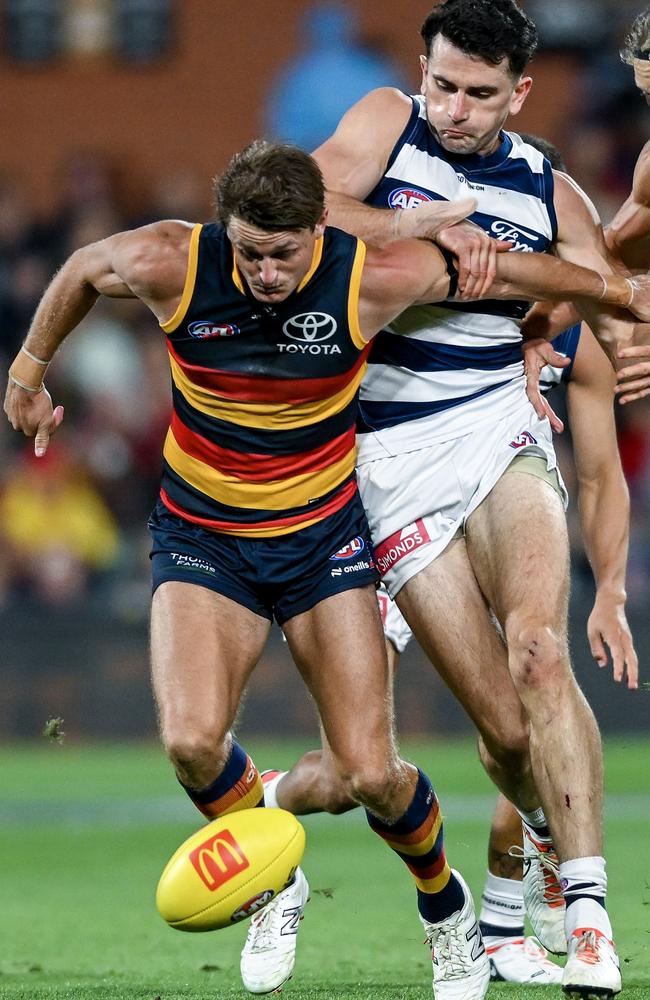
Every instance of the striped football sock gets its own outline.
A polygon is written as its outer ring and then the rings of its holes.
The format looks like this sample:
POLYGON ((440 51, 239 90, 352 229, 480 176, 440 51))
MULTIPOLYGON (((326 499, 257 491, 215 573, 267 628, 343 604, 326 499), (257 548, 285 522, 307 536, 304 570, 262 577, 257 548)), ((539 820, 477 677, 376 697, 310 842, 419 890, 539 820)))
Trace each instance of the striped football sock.
POLYGON ((444 852, 442 818, 438 801, 428 778, 422 771, 418 771, 418 780, 413 798, 405 813, 393 824, 386 823, 366 809, 366 814, 371 827, 398 855, 406 863, 416 882, 419 912, 430 923, 438 923, 463 907, 465 899, 462 887, 449 868, 444 852))
POLYGON ((251 759, 240 745, 233 741, 230 757, 219 777, 207 787, 198 791, 183 784, 185 790, 192 801, 207 819, 213 819, 223 815, 245 809, 264 805, 264 791, 260 774, 251 759))

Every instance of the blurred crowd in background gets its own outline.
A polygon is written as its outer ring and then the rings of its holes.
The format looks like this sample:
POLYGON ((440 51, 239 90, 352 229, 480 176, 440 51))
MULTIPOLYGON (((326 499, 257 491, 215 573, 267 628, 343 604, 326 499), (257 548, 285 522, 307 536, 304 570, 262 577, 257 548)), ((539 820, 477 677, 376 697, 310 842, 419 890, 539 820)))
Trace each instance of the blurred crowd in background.
MULTIPOLYGON (((163 336, 152 315, 138 303, 102 300, 62 349, 46 380, 55 402, 65 405, 65 420, 45 459, 34 460, 32 444, 0 422, 0 608, 41 603, 57 606, 96 601, 103 606, 145 617, 149 592, 148 537, 143 525, 155 501, 169 410, 169 376, 163 336)), ((120 179, 130 167, 92 149, 80 149, 61 166, 58 200, 46 214, 35 212, 25 193, 22 175, 0 172, 0 366, 5 371, 23 339, 36 304, 52 274, 75 248, 120 230, 165 217, 204 219, 208 210, 204 178, 161 171, 159 179, 139 206, 126 203, 120 179)), ((578 92, 566 96, 575 110, 559 143, 571 173, 590 194, 606 223, 630 191, 633 166, 648 133, 650 112, 635 89, 631 69, 620 62, 618 50, 639 5, 617 2, 530 0, 524 7, 538 22, 543 48, 575 60, 580 69, 578 92)), ((365 38, 350 5, 330 3, 306 7, 292 62, 281 68, 267 96, 266 133, 313 149, 331 132, 342 112, 362 94, 379 85, 413 86, 413 67, 399 66, 386 42, 365 38)), ((650 408, 645 401, 617 410, 621 454, 632 498, 629 591, 631 606, 643 607, 650 594, 650 408)), ((591 586, 589 571, 580 542, 575 502, 570 514, 576 588, 591 586)), ((556 443, 569 489, 575 494, 567 433, 556 443)))

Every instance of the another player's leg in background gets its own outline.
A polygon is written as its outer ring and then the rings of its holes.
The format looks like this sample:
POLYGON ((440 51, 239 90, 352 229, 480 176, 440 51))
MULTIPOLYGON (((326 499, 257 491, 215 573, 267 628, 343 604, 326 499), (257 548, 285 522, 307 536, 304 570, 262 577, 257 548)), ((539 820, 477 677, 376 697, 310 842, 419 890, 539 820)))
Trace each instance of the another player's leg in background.
POLYGON ((564 990, 583 996, 592 988, 607 998, 620 990, 620 972, 611 940, 611 925, 605 908, 606 878, 602 847, 602 753, 597 723, 572 674, 568 650, 567 627, 569 576, 569 551, 565 519, 560 498, 550 485, 534 475, 516 472, 504 475, 467 522, 467 549, 479 583, 505 632, 511 676, 530 719, 530 745, 533 770, 560 861, 559 873, 566 902, 565 928, 569 957, 563 978, 564 990))
MULTIPOLYGON (((264 805, 263 788, 259 772, 243 748, 233 740, 230 731, 247 681, 263 650, 270 628, 270 621, 222 595, 202 587, 173 581, 164 583, 155 592, 152 605, 151 643, 153 684, 163 744, 181 783, 198 809, 209 819, 242 809, 264 805)), ((263 975, 244 983, 251 992, 267 992, 280 986, 290 977, 295 963, 295 934, 284 939, 286 946, 264 962, 263 975)), ((293 883, 273 900, 276 911, 290 911, 299 917, 307 901, 308 886, 299 868, 293 883)), ((263 909, 252 921, 264 917, 263 909)))
POLYGON ((522 881, 523 869, 521 857, 513 856, 512 848, 516 847, 521 855, 522 823, 519 813, 501 794, 497 802, 491 826, 488 853, 488 869, 483 892, 479 923, 490 961, 491 975, 494 980, 541 985, 560 983, 562 979, 562 969, 548 959, 546 951, 534 938, 525 936, 524 922, 525 916, 522 881))
POLYGON ((434 956, 434 980, 438 999, 461 997, 465 1000, 481 1000, 489 984, 489 967, 474 914, 471 896, 460 876, 449 868, 444 852, 441 815, 438 802, 427 776, 397 755, 392 724, 392 688, 374 587, 364 587, 325 599, 308 612, 293 617, 283 625, 293 657, 315 699, 326 734, 332 761, 346 794, 365 806, 370 825, 406 863, 416 883, 418 909, 431 945, 442 944, 434 956))

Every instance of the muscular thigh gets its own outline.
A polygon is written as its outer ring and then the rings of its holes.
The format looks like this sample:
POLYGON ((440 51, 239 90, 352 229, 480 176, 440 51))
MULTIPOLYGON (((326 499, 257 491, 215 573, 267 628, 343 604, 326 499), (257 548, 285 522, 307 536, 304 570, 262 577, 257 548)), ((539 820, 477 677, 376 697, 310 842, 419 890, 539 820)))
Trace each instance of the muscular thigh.
POLYGON ((360 755, 373 753, 387 759, 394 753, 392 726, 392 690, 375 588, 367 586, 331 596, 304 613, 292 618, 282 626, 294 659, 317 704, 325 734, 333 755, 344 766, 360 755))
POLYGON ((506 650, 500 633, 475 577, 468 555, 464 538, 456 538, 440 556, 410 580, 397 595, 396 601, 422 647, 442 678, 461 703, 487 741, 502 740, 508 733, 515 741, 525 727, 525 714, 510 675, 506 650))
POLYGON ((153 686, 163 729, 183 726, 201 731, 210 727, 216 736, 232 724, 246 682, 263 649, 270 627, 270 621, 223 595, 197 585, 168 580, 158 588, 153 597, 151 623, 151 653, 153 686))
POLYGON ((539 620, 561 634, 565 633, 568 601, 569 551, 566 523, 562 502, 553 488, 540 478, 526 473, 511 472, 502 476, 490 493, 468 520, 466 535, 469 560, 483 592, 505 628, 513 613, 521 620, 539 620))

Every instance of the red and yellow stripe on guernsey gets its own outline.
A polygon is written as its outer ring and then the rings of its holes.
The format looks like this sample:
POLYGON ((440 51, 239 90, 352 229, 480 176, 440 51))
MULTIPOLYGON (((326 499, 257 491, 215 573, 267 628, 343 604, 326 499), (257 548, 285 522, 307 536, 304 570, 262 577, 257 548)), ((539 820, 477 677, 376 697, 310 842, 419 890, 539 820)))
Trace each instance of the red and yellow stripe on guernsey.
POLYGON ((264 792, 262 779, 249 756, 242 777, 222 796, 210 803, 202 803, 199 807, 202 813, 209 818, 215 818, 230 813, 258 806, 263 799, 264 792))
POLYGON ((399 835, 384 829, 378 831, 387 844, 403 858, 412 874, 419 889, 426 893, 437 893, 444 889, 452 875, 443 849, 435 856, 435 845, 443 822, 438 801, 434 800, 427 818, 418 828, 409 834, 399 835))
POLYGON ((165 443, 163 454, 168 464, 183 480, 202 493, 227 506, 255 510, 286 512, 306 505, 316 497, 327 495, 353 473, 355 465, 355 450, 353 445, 343 457, 321 469, 277 479, 271 479, 255 482, 224 473, 184 450, 175 437, 174 431, 170 427, 165 443))

